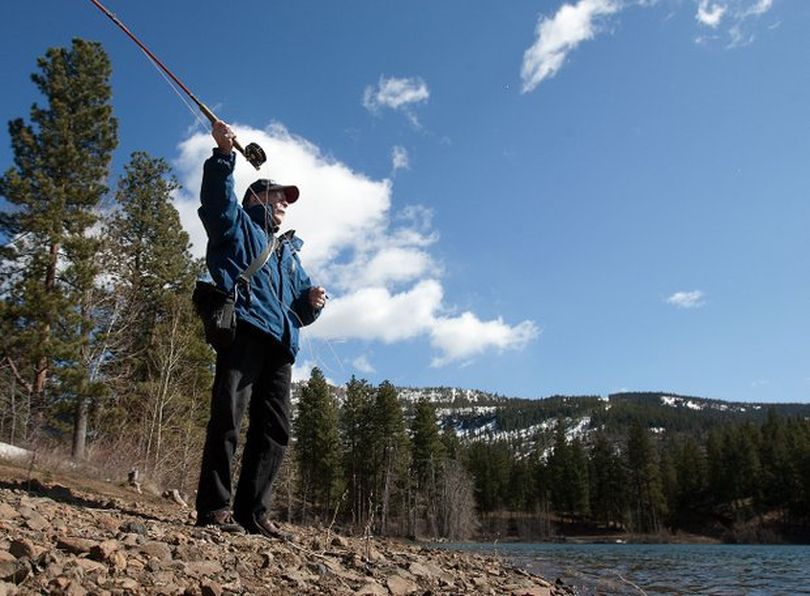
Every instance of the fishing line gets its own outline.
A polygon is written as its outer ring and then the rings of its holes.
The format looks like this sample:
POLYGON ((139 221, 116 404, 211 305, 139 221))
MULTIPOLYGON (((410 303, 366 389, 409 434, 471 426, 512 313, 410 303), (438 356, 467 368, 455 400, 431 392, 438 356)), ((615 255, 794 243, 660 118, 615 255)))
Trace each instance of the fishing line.
POLYGON ((160 74, 169 86, 177 95, 193 116, 197 125, 208 134, 208 126, 199 113, 189 101, 185 97, 169 78, 146 52, 143 52, 144 54, 152 65, 160 74))
MULTIPOLYGON (((220 120, 203 102, 199 100, 179 78, 167 68, 160 59, 153 53, 123 23, 98 0, 89 1, 102 12, 138 46, 150 59, 158 67, 175 83, 209 120, 213 124, 220 120)), ((243 148, 234 136, 232 140, 234 148, 244 156, 246 160, 258 170, 267 161, 265 152, 257 143, 250 143, 243 148)))

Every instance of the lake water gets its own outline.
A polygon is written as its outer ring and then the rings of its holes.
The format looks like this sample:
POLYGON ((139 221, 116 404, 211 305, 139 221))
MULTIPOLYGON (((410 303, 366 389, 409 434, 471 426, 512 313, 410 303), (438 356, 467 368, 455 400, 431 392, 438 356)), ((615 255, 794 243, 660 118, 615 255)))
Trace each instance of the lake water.
POLYGON ((444 546, 461 550, 495 553, 553 582, 558 576, 567 584, 576 587, 579 594, 701 594, 724 595, 777 595, 810 594, 810 546, 732 545, 657 545, 601 544, 459 544, 444 546))

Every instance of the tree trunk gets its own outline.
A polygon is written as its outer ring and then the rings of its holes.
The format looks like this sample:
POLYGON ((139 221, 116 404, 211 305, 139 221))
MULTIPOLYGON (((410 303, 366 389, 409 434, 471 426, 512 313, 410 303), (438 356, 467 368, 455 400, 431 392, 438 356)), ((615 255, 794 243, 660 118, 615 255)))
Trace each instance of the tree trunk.
POLYGON ((89 412, 89 406, 88 399, 84 397, 78 397, 74 419, 74 426, 72 450, 72 457, 76 460, 85 460, 85 454, 88 418, 89 412))
MULTIPOLYGON (((44 395, 50 364, 47 354, 43 354, 37 361, 31 399, 32 416, 30 418, 34 431, 38 431, 44 426, 45 412, 45 399, 44 395)), ((50 246, 49 253, 49 261, 44 282, 45 293, 50 294, 54 292, 58 258, 59 244, 55 243, 50 246)), ((50 340, 51 330, 51 323, 50 316, 47 316, 42 326, 40 336, 41 345, 40 349, 44 349, 50 340)))

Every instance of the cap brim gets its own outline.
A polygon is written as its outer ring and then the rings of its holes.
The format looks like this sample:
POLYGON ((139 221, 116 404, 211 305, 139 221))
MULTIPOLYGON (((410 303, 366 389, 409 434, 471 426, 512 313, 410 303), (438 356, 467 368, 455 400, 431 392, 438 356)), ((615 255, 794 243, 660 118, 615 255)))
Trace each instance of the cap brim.
POLYGON ((297 201, 299 197, 299 190, 296 186, 293 185, 289 186, 278 186, 273 188, 272 190, 280 190, 284 192, 288 203, 293 203, 297 201))

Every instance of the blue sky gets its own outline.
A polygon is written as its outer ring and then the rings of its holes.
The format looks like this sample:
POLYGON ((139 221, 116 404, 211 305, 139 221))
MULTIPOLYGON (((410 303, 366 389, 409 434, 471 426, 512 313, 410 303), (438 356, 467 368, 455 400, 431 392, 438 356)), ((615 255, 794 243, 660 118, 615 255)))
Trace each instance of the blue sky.
MULTIPOLYGON (((290 211, 289 222, 306 241, 303 257, 315 279, 330 290, 330 305, 305 338, 297 375, 318 364, 335 383, 355 375, 405 385, 454 385, 525 397, 638 390, 657 390, 745 401, 810 401, 810 200, 810 70, 810 3, 797 0, 589 0, 518 2, 240 2, 108 0, 106 4, 221 117, 235 125, 241 141, 260 141, 271 158, 262 175, 299 184, 303 198, 290 211)), ((113 62, 114 109, 120 125, 120 144, 113 166, 114 178, 135 149, 170 159, 185 187, 175 201, 199 251, 204 247, 194 212, 202 162, 212 140, 141 52, 89 2, 2 3, 0 62, 3 74, 0 115, 5 121, 25 115, 37 96, 29 77, 45 49, 81 37, 102 41, 113 62)), ((256 174, 242 162, 235 176, 242 189, 256 174)), ((6 132, 0 162, 4 170, 12 164, 6 132)))

